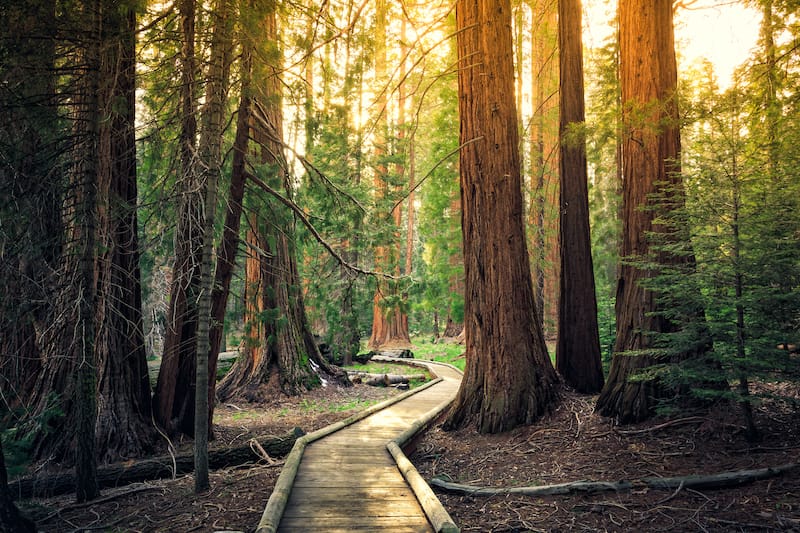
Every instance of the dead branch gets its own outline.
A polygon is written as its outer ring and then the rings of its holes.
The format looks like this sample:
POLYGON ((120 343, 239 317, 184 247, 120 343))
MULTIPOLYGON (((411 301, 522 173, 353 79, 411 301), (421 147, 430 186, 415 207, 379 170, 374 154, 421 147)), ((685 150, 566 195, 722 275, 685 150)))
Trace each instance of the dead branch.
POLYGON ((684 418, 671 420, 661 424, 638 430, 625 430, 615 429, 616 432, 623 435, 636 435, 655 431, 669 427, 696 423, 700 423, 706 420, 704 417, 698 416, 693 416, 684 418))
POLYGON ((667 478, 651 477, 628 481, 624 480, 611 482, 607 481, 579 481, 541 486, 515 487, 481 487, 449 482, 436 478, 431 479, 429 484, 448 492, 476 496, 490 496, 510 494, 519 494, 533 496, 599 492, 604 491, 625 491, 643 487, 663 490, 686 489, 719 489, 736 487, 756 481, 779 476, 800 468, 800 462, 760 469, 735 471, 709 475, 694 475, 667 478))

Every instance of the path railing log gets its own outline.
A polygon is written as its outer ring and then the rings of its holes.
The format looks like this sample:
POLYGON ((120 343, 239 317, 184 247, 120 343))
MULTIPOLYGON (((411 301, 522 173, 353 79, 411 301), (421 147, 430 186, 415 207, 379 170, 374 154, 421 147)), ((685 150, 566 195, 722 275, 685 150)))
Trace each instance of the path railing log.
POLYGON ((438 377, 429 383, 369 409, 361 414, 300 438, 289 455, 256 529, 256 533, 291 532, 295 531, 335 533, 363 529, 401 533, 407 531, 454 532, 459 530, 430 488, 405 456, 401 448, 419 432, 430 424, 453 401, 461 378, 461 372, 448 365, 439 367, 437 363, 422 363, 418 360, 413 364, 425 366, 438 377))

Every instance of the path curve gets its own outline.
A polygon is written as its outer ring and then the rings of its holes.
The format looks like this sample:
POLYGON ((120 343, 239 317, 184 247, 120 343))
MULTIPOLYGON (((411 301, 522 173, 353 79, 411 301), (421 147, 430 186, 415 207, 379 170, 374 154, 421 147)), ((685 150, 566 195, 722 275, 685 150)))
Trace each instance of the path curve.
MULTIPOLYGON (((403 445, 432 421, 455 398, 462 376, 461 372, 449 365, 413 359, 412 364, 426 366, 438 378, 424 386, 367 410, 361 414, 298 439, 284 466, 255 533, 292 532, 321 532, 332 533, 356 531, 427 532, 452 532, 459 531, 437 498, 402 452, 403 445)), ((409 363, 408 359, 396 360, 377 356, 373 359, 409 363)))

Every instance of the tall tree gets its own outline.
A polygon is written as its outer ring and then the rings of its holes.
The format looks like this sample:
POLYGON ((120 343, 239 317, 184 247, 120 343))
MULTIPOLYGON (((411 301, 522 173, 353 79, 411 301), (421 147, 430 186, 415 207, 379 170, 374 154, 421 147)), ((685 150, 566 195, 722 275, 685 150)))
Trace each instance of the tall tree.
POLYGON ((291 198, 292 189, 284 156, 280 74, 278 21, 275 6, 250 4, 243 20, 247 21, 244 31, 251 32, 244 38, 256 43, 255 35, 265 36, 267 49, 259 49, 253 56, 253 85, 261 90, 254 96, 253 115, 253 140, 257 145, 258 159, 249 180, 272 198, 248 214, 247 244, 249 249, 245 267, 246 331, 243 353, 217 388, 219 396, 225 398, 238 394, 247 394, 250 398, 262 386, 271 387, 287 394, 297 394, 321 385, 323 380, 334 380, 347 383, 346 375, 323 360, 307 324, 297 265, 293 214, 274 197, 291 198))
POLYGON ((529 131, 531 188, 528 215, 528 239, 535 284, 535 297, 540 310, 543 329, 547 338, 555 337, 558 315, 559 279, 560 262, 558 245, 559 231, 559 181, 558 177, 559 161, 558 137, 559 133, 559 111, 558 100, 559 80, 557 0, 531 0, 532 27, 530 32, 531 46, 531 79, 532 116, 529 131))
POLYGON ((560 74, 559 92, 560 108, 560 237, 559 242, 561 263, 556 368, 567 383, 583 393, 596 393, 602 388, 603 383, 594 277, 591 250, 585 133, 585 111, 581 27, 581 0, 560 0, 558 21, 560 74))
MULTIPOLYGON (((407 315, 403 307, 396 283, 379 277, 376 281, 376 290, 373 300, 373 318, 371 335, 367 345, 373 350, 388 345, 410 346, 407 315)), ((387 162, 389 158, 389 112, 388 87, 378 88, 376 103, 378 116, 376 120, 374 147, 375 162, 374 184, 376 198, 379 204, 387 204, 390 200, 392 186, 387 162)), ((375 263, 381 270, 399 273, 399 260, 397 232, 402 214, 401 204, 395 204, 390 213, 386 224, 392 224, 385 236, 380 237, 375 250, 375 263)), ((390 4, 385 0, 376 0, 374 41, 375 45, 375 78, 378 84, 387 84, 387 70, 389 58, 387 47, 388 9, 390 4)))
MULTIPOLYGON (((142 455, 151 448, 153 433, 150 428, 150 394, 143 344, 136 213, 136 160, 134 131, 135 9, 130 2, 100 3, 85 2, 75 21, 65 14, 61 22, 71 31, 79 30, 80 39, 59 60, 74 76, 63 76, 58 83, 71 83, 62 90, 74 90, 75 97, 66 105, 73 130, 58 133, 72 145, 69 155, 69 184, 62 211, 66 228, 50 226, 51 235, 41 234, 54 251, 40 257, 40 264, 55 266, 48 257, 56 257, 61 268, 51 274, 48 284, 54 288, 37 313, 53 322, 45 328, 36 328, 28 345, 43 347, 34 387, 28 390, 28 420, 21 424, 21 433, 36 432, 33 455, 81 465, 78 499, 90 499, 98 492, 92 481, 95 462, 142 455), (56 431, 38 431, 41 416, 48 416, 56 431)), ((25 202, 39 201, 45 206, 51 205, 54 194, 38 191, 25 202)), ((39 96, 40 104, 54 106, 46 112, 52 116, 57 109, 44 91, 39 96)), ((57 159, 49 162, 58 169, 57 159)), ((46 40, 40 33, 36 38, 46 40)))
POLYGON ((96 239, 99 159, 97 150, 100 124, 99 95, 101 60, 102 0, 92 0, 83 5, 83 20, 88 24, 84 46, 80 55, 83 69, 80 73, 79 86, 75 109, 75 127, 76 139, 72 164, 72 177, 76 191, 73 232, 77 265, 75 276, 75 295, 78 309, 75 335, 72 340, 75 363, 75 431, 77 438, 75 465, 76 495, 78 503, 95 499, 99 494, 95 440, 97 409, 95 390, 97 377, 95 352, 96 328, 94 309, 96 291, 94 276, 94 259, 96 239))
POLYGON ((523 221, 517 116, 514 100, 514 76, 510 2, 506 0, 459 0, 456 4, 459 75, 461 204, 466 283, 465 308, 466 368, 459 392, 445 424, 448 429, 474 422, 481 433, 499 432, 534 422, 555 399, 556 375, 548 357, 533 292, 523 221))
POLYGON ((246 165, 251 125, 252 87, 251 83, 253 56, 253 44, 248 34, 243 34, 239 66, 240 80, 240 99, 238 108, 230 178, 228 189, 225 220, 220 244, 218 248, 214 282, 212 295, 209 364, 209 394, 208 419, 210 424, 213 419, 214 403, 216 392, 216 375, 217 364, 224 334, 224 321, 240 240, 240 232, 245 186, 247 175, 246 165))
POLYGON ((194 387, 199 285, 199 269, 202 244, 202 202, 197 172, 197 76, 198 72, 195 41, 196 0, 180 0, 178 7, 181 30, 180 77, 180 178, 178 186, 180 190, 178 218, 175 236, 175 256, 172 274, 164 349, 153 399, 155 420, 170 434, 178 432, 188 435, 194 434, 194 387))
POLYGON ((230 4, 228 0, 216 0, 213 12, 213 33, 210 51, 210 64, 208 70, 202 132, 199 145, 199 152, 202 168, 200 175, 200 189, 203 193, 202 234, 202 250, 200 268, 200 290, 198 302, 198 322, 196 342, 196 358, 194 432, 195 492, 201 492, 209 488, 208 455, 208 439, 210 427, 210 405, 215 399, 209 396, 209 382, 211 378, 209 374, 212 293, 214 277, 213 268, 213 252, 214 226, 217 198, 217 192, 222 166, 222 143, 231 39, 229 30, 230 4))
POLYGON ((136 25, 137 15, 134 1, 114 2, 115 9, 104 9, 104 52, 101 66, 100 107, 102 115, 99 132, 98 248, 96 264, 97 305, 95 310, 97 325, 98 403, 97 438, 98 449, 103 451, 100 458, 107 461, 139 456, 151 450, 155 435, 151 420, 151 392, 144 345, 138 230, 135 119, 136 25))
POLYGON ((608 379, 598 399, 597 410, 605 416, 613 416, 621 423, 632 423, 651 416, 659 399, 674 395, 661 380, 652 376, 636 376, 654 365, 681 361, 696 354, 691 351, 666 355, 655 346, 655 335, 675 330, 675 326, 658 307, 656 295, 642 285, 655 272, 641 262, 646 257, 662 265, 693 263, 695 259, 689 254, 678 255, 652 249, 652 234, 664 229, 654 222, 658 214, 655 196, 668 200, 659 202, 661 210, 682 205, 683 196, 680 172, 680 140, 677 99, 677 71, 675 55, 672 0, 621 0, 618 7, 620 46, 620 72, 624 135, 622 149, 623 189, 621 254, 624 259, 617 284, 616 309, 616 342, 608 379))

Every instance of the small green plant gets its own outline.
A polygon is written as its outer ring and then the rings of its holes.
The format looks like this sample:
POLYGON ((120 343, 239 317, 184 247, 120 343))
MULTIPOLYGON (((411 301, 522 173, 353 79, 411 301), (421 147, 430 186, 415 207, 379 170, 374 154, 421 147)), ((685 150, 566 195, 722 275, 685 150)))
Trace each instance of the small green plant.
MULTIPOLYGON (((2 444, 8 476, 12 477, 23 473, 29 464, 34 438, 38 435, 48 433, 60 425, 58 420, 63 418, 64 414, 61 408, 59 397, 56 393, 51 393, 47 399, 47 407, 37 416, 24 422, 23 426, 15 425, 0 429, 0 437, 2 444)), ((19 412, 8 417, 4 416, 1 418, 8 419, 13 418, 17 420, 22 420, 19 412)))

